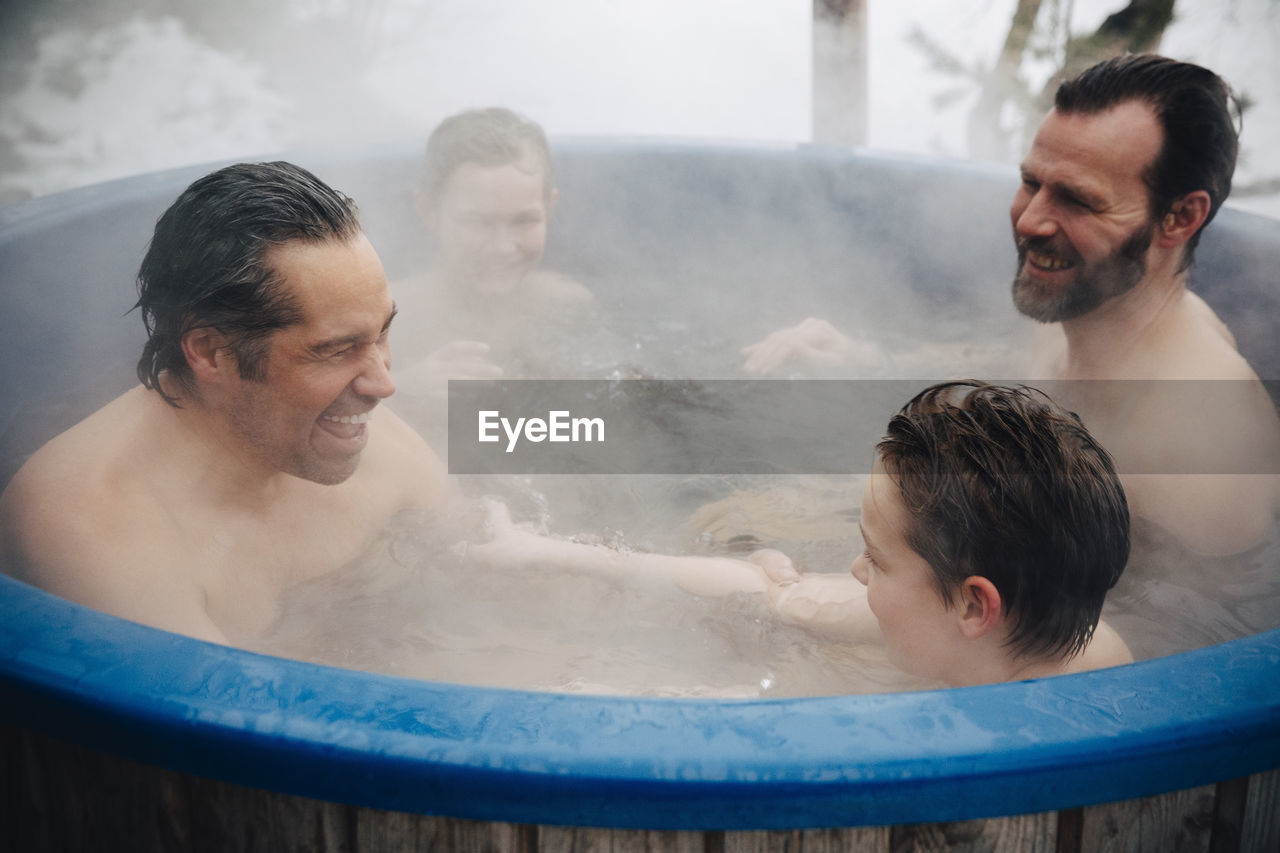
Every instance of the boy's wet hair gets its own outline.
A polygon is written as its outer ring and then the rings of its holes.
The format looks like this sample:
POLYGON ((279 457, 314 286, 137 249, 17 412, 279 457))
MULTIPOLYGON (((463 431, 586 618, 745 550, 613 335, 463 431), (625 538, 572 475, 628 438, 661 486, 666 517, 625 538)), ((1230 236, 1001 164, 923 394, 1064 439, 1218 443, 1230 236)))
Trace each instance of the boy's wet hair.
POLYGON ((231 165, 194 181, 160 217, 137 277, 139 297, 134 307, 140 311, 148 336, 136 372, 144 387, 159 391, 169 404, 177 405, 177 398, 161 389, 160 376, 165 373, 187 392, 193 391, 192 372, 181 347, 184 334, 198 328, 213 328, 225 335, 242 377, 257 381, 265 375, 265 358, 271 333, 302 320, 299 302, 266 259, 271 248, 295 241, 315 243, 352 240, 361 231, 356 204, 308 171, 288 162, 231 165))
POLYGON ((1037 389, 966 381, 937 384, 919 393, 893 417, 877 449, 884 468, 898 487, 910 519, 905 540, 931 566, 941 599, 951 607, 965 578, 976 575, 989 579, 997 589, 1010 622, 1008 645, 1015 655, 1069 657, 1085 649, 1099 620, 1105 595, 1117 581, 1128 559, 1130 518, 1125 495, 1110 456, 1074 416, 1037 389))
POLYGON ((483 166, 498 166, 520 162, 530 153, 536 159, 544 177, 544 196, 549 197, 552 190, 550 147, 544 131, 539 124, 507 108, 491 107, 461 112, 444 119, 433 131, 428 140, 419 188, 434 203, 448 179, 457 168, 470 162, 483 166))

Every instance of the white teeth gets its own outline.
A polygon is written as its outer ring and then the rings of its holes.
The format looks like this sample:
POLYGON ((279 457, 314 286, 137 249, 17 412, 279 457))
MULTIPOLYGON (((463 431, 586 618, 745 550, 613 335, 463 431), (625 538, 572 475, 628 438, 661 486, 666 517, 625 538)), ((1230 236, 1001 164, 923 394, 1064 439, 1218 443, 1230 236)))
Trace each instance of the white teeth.
POLYGON ((360 414, 354 415, 337 417, 329 415, 322 415, 323 419, 328 421, 345 424, 355 424, 368 423, 372 418, 372 412, 368 411, 360 414))
POLYGON ((1036 266, 1051 271, 1055 271, 1067 268, 1071 266, 1070 262, 1060 259, 1034 252, 1028 252, 1027 257, 1036 266))

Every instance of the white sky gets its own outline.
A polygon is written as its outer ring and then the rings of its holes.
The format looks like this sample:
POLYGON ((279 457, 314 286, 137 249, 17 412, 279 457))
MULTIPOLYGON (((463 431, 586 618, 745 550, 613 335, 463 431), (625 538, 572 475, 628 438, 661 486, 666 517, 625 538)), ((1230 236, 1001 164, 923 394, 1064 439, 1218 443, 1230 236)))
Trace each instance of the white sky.
MULTIPOLYGON (((811 2, 807 0, 540 0, 383 0, 349 8, 347 0, 287 0, 299 17, 322 17, 356 7, 376 10, 363 41, 369 60, 354 68, 335 63, 328 79, 316 79, 311 99, 272 89, 261 66, 250 57, 214 52, 175 24, 127 19, 107 31, 52 33, 39 41, 39 68, 22 92, 0 104, 0 142, 8 140, 34 165, 23 175, 0 175, 0 192, 17 185, 37 194, 143 171, 308 146, 424 137, 437 120, 460 108, 501 103, 536 117, 552 133, 638 134, 787 142, 808 141, 811 133, 811 2), (55 85, 76 62, 88 83, 74 99, 63 96, 55 85)), ((956 82, 929 69, 923 55, 905 41, 913 24, 955 49, 965 63, 989 66, 1004 39, 1015 0, 868 0, 870 146, 878 149, 966 157, 962 131, 967 99, 940 110, 933 99, 956 82)), ((1167 33, 1162 51, 1211 66, 1259 104, 1248 114, 1238 183, 1267 173, 1263 155, 1280 149, 1280 3, 1270 0, 1177 0, 1178 19, 1167 33)), ((1058 0, 1044 9, 1070 9, 1073 30, 1090 30, 1126 0, 1058 0)), ((271 49, 313 63, 317 47, 283 32, 271 49)))

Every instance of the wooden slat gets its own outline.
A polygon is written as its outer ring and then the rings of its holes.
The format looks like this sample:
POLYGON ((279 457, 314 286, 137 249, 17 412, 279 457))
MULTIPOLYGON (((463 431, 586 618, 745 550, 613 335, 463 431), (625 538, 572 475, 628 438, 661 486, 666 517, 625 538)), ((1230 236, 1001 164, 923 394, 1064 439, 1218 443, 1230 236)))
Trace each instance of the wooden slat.
POLYGON ((1250 777, 1248 793, 1241 835, 1241 853, 1275 853, 1280 850, 1280 769, 1250 777))
POLYGON ((932 851, 950 851, 957 853, 1055 853, 1058 817, 1056 812, 993 819, 899 826, 892 827, 890 850, 894 853, 928 853, 932 851))
POLYGON ((1241 836, 1249 786, 1248 776, 1222 782, 1217 785, 1210 845, 1210 853, 1239 853, 1241 836))
POLYGON ((1098 853, 1144 853, 1157 850, 1169 853, 1208 853, 1212 833, 1215 793, 1215 787, 1211 785, 1147 798, 1091 806, 1084 809, 1082 828, 1082 850, 1098 853))
POLYGON ((539 826, 538 831, 539 851, 563 851, 567 853, 705 853, 705 833, 689 831, 655 831, 594 828, 539 826))
POLYGON ((938 824, 795 831, 670 832, 519 825, 387 812, 307 799, 218 782, 121 759, 20 729, 0 724, 0 850, 127 849, 131 851, 306 851, 310 853, 356 853, 394 849, 444 849, 472 853, 492 851, 578 853, 899 853, 938 851, 1097 853, 1136 851, 1277 853, 1280 849, 1280 771, 1150 798, 1036 815, 938 824))
POLYGON ((734 831, 724 833, 724 853, 774 853, 779 850, 788 853, 886 853, 889 849, 889 827, 867 827, 820 830, 770 831, 734 831))
POLYGON ((478 821, 383 811, 374 809, 358 809, 351 853, 362 851, 403 850, 445 850, 460 853, 491 853, 497 851, 516 853, 534 853, 537 849, 537 827, 511 823, 478 821))

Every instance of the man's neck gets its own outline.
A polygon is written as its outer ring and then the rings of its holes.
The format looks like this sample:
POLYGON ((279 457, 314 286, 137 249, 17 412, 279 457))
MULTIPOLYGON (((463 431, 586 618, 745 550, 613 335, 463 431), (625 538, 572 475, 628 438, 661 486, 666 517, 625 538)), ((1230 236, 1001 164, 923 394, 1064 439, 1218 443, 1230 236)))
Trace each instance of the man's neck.
POLYGON ((1151 335, 1174 311, 1186 293, 1187 272, 1176 272, 1171 262, 1150 268, 1147 275, 1131 290, 1106 302, 1086 315, 1062 323, 1067 345, 1062 379, 1097 379, 1126 378, 1129 365, 1151 335))
POLYGON ((247 445, 227 421, 198 398, 186 395, 179 399, 180 408, 172 410, 177 424, 172 439, 185 462, 177 468, 199 485, 201 502, 226 507, 234 507, 251 511, 263 511, 276 504, 283 492, 300 483, 299 479, 278 470, 247 445))

